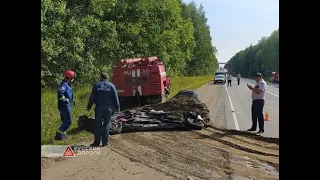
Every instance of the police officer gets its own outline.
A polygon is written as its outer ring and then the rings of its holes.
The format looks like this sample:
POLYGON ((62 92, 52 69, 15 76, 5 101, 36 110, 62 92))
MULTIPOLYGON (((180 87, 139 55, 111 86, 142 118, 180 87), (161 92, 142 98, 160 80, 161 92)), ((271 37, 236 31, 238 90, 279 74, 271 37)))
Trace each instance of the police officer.
POLYGON ((66 132, 70 126, 72 117, 71 110, 72 103, 74 103, 73 92, 71 85, 75 77, 76 73, 70 70, 68 70, 64 72, 64 74, 65 78, 58 87, 57 93, 58 103, 58 108, 60 112, 60 115, 62 123, 60 127, 56 133, 55 140, 62 140, 66 138, 66 132))
POLYGON ((252 100, 253 98, 251 110, 252 118, 252 127, 247 131, 255 131, 257 126, 257 121, 258 119, 259 126, 259 130, 257 134, 265 133, 264 132, 264 121, 263 110, 265 102, 265 93, 267 86, 266 82, 262 79, 262 77, 261 73, 257 73, 255 76, 256 85, 254 86, 247 84, 247 86, 252 92, 252 100))
POLYGON ((107 81, 107 74, 105 73, 101 73, 100 76, 100 82, 97 83, 93 86, 90 98, 88 103, 87 110, 89 111, 94 103, 95 105, 95 111, 94 134, 94 140, 93 144, 90 145, 93 146, 99 146, 100 144, 101 138, 102 140, 102 147, 108 145, 109 130, 111 117, 114 109, 116 109, 119 113, 120 111, 120 106, 118 97, 117 92, 115 87, 111 82, 107 81))

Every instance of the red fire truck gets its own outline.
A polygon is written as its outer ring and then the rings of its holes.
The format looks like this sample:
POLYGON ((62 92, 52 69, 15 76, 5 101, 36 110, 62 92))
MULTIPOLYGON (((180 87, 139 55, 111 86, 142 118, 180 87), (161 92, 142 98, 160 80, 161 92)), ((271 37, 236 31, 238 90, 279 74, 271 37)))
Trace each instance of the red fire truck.
POLYGON ((122 104, 124 103, 137 102, 137 105, 140 105, 148 103, 155 103, 164 102, 166 98, 170 93, 170 80, 167 76, 164 64, 158 57, 149 57, 147 58, 137 58, 118 60, 115 67, 113 69, 112 82, 116 87, 118 93, 119 99, 122 104))
POLYGON ((279 72, 272 72, 270 79, 270 82, 274 82, 272 83, 278 82, 279 84, 279 72))

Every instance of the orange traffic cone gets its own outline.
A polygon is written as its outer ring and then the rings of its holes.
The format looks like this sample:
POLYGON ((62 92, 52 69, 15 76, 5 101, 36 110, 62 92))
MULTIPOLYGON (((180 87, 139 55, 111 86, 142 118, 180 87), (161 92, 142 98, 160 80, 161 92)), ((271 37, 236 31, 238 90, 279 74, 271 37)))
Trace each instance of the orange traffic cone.
POLYGON ((267 111, 265 115, 264 121, 270 121, 270 119, 267 111))

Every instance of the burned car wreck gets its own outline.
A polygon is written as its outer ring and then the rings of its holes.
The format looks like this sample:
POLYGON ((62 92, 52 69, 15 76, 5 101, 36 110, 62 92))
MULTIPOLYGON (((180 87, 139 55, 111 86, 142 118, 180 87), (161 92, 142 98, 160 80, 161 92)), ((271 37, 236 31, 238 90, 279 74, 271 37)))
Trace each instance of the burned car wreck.
MULTIPOLYGON (((118 134, 122 132, 144 131, 163 130, 175 130, 173 129, 182 130, 200 130, 205 127, 209 125, 210 119, 208 116, 209 112, 205 104, 201 103, 195 91, 189 90, 182 90, 178 94, 168 101, 164 103, 140 107, 130 110, 123 111, 119 113, 114 114, 111 119, 110 128, 110 135, 118 134)), ((94 118, 90 118, 85 115, 78 117, 78 126, 79 130, 85 130, 93 133, 94 122, 94 118)))

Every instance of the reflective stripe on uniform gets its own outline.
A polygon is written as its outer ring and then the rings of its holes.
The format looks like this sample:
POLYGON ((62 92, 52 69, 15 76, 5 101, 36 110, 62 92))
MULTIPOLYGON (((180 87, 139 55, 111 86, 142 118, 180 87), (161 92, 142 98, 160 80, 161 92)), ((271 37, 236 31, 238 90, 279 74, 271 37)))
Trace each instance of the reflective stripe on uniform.
POLYGON ((66 132, 63 132, 59 130, 56 131, 61 134, 66 134, 66 132))
POLYGON ((62 96, 62 97, 58 99, 61 100, 65 99, 65 96, 62 96))

